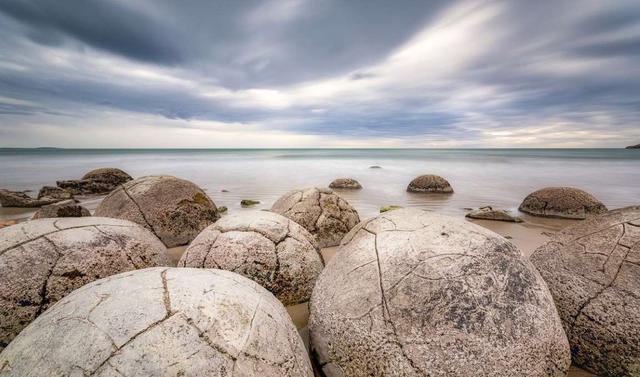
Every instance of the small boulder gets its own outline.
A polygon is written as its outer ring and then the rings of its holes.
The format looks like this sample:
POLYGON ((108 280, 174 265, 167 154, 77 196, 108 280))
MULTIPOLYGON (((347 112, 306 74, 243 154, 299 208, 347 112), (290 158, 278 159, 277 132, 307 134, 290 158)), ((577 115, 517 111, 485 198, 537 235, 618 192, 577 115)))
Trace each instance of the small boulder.
POLYGON ((533 266, 511 242, 488 230, 464 220, 416 209, 401 209, 388 212, 361 223, 346 236, 336 254, 318 278, 311 300, 309 325, 312 353, 316 354, 324 375, 332 377, 401 376, 527 376, 532 377, 565 376, 570 366, 570 354, 567 340, 551 296, 544 282, 533 266))
POLYGON ((389 206, 384 206, 379 209, 379 212, 382 213, 394 210, 403 208, 402 206, 394 205, 387 205, 389 206))
POLYGON ((72 291, 92 281, 115 274, 140 268, 170 265, 166 249, 158 239, 147 230, 132 222, 106 218, 85 217, 79 218, 44 219, 27 221, 0 230, 0 350, 6 346, 20 331, 47 308, 72 291))
POLYGON ((329 187, 333 189, 361 189, 362 187, 360 183, 356 180, 351 178, 340 178, 336 179, 330 183, 329 187))
POLYGON ((553 217, 573 219, 584 219, 590 216, 604 213, 608 210, 605 205, 588 193, 579 189, 570 187, 548 187, 536 191, 530 194, 524 199, 519 208, 520 211, 531 215, 545 217, 553 217))
POLYGON ((271 211, 278 213, 296 222, 301 225, 314 236, 316 241, 321 248, 338 245, 345 234, 350 230, 360 221, 357 211, 346 201, 328 188, 308 188, 292 191, 284 195, 273 204, 271 211))
POLYGON ((382 167, 377 165, 373 165, 373 166, 368 167, 371 169, 381 169, 382 167))
POLYGON ((228 210, 229 209, 225 206, 221 206, 217 207, 217 209, 219 214, 226 213, 228 210))
POLYGON ((36 208, 61 201, 64 199, 60 199, 45 197, 38 199, 32 197, 23 192, 0 189, 0 205, 3 207, 32 208, 36 208))
POLYGON ((638 376, 640 361, 640 267, 640 205, 611 211, 568 227, 558 233, 546 244, 537 249, 530 258, 546 282, 553 296, 570 344, 574 363, 601 376, 638 376))
POLYGON ((53 199, 66 200, 73 199, 73 194, 67 190, 54 186, 43 186, 40 190, 38 194, 38 199, 49 198, 53 199))
POLYGON ((284 307, 272 294, 254 282, 237 274, 222 270, 179 268, 149 268, 143 270, 116 275, 89 284, 73 292, 47 311, 24 330, 0 355, 0 371, 3 377, 88 376, 156 376, 273 377, 313 377, 313 371, 302 340, 284 307))
POLYGON ((423 175, 413 179, 408 186, 407 189, 408 192, 426 193, 453 193, 453 189, 447 180, 439 176, 435 175, 423 175))
POLYGON ((226 216, 204 230, 191 243, 179 261, 178 266, 222 269, 238 273, 253 280, 270 291, 285 305, 292 305, 308 301, 316 280, 324 265, 318 248, 312 236, 304 228, 293 221, 273 212, 257 211, 226 216))
POLYGON ((467 218, 487 220, 502 221, 519 223, 523 221, 522 219, 516 216, 510 215, 507 211, 500 209, 494 209, 490 206, 485 206, 467 213, 466 216, 467 218))
POLYGON ((244 199, 242 200, 241 201, 241 206, 244 207, 250 207, 255 205, 260 204, 260 201, 248 199, 244 199))
POLYGON ((60 202, 48 205, 42 207, 33 215, 32 219, 46 218, 69 217, 81 217, 92 216, 89 210, 75 202, 75 200, 66 200, 60 202))
POLYGON ((137 223, 152 231, 168 248, 187 244, 191 241, 205 228, 217 220, 219 216, 216 206, 206 194, 196 185, 189 181, 170 176, 147 176, 131 181, 119 186, 100 203, 95 212, 95 216, 118 218, 129 220, 137 223))
POLYGON ((80 180, 73 180, 57 181, 56 183, 58 187, 65 189, 76 195, 107 194, 114 190, 117 187, 122 184, 132 180, 132 177, 120 169, 112 168, 99 168, 86 173, 80 180))

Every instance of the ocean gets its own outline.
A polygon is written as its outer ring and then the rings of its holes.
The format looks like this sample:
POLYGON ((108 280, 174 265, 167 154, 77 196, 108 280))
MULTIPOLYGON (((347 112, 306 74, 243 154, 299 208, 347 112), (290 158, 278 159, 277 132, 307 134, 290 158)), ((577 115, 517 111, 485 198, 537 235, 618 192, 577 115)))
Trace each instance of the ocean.
MULTIPOLYGON (((118 167, 135 177, 147 175, 167 174, 190 180, 202 187, 218 206, 227 206, 231 212, 241 210, 240 199, 253 199, 261 202, 258 208, 268 209, 278 197, 292 189, 313 186, 328 186, 333 179, 343 177, 356 178, 363 186, 363 190, 339 192, 365 217, 376 214, 381 206, 392 205, 421 207, 452 215, 462 215, 470 208, 489 205, 514 211, 528 193, 545 186, 574 186, 591 193, 611 209, 640 203, 640 150, 618 149, 0 149, 0 188, 15 190, 32 190, 34 196, 42 185, 55 185, 56 180, 80 178, 86 171, 101 167, 118 167), (416 175, 435 174, 445 177, 456 191, 450 195, 429 195, 406 193, 406 186, 416 175), (370 169, 376 164, 382 169, 370 169)), ((13 219, 26 216, 26 211, 11 211, 0 208, 0 219, 13 219)), ((87 201, 87 207, 94 208, 99 199, 87 201)))

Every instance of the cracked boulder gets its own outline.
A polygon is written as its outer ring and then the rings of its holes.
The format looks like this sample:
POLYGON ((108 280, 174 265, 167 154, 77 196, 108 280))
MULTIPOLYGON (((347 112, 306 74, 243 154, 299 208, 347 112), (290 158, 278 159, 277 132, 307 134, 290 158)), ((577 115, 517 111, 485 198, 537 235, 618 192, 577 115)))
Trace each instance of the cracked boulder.
POLYGON ((117 275, 88 284, 62 299, 26 328, 0 355, 0 376, 88 376, 103 377, 120 376, 313 377, 311 366, 302 341, 286 310, 274 296, 254 282, 235 273, 219 270, 175 268, 152 268, 117 275))
POLYGON ((568 187, 548 187, 536 191, 528 195, 520 205, 519 210, 531 215, 545 217, 552 217, 574 219, 584 219, 590 216, 601 214, 607 211, 606 206, 593 196, 585 191, 576 188, 568 187))
POLYGON ((407 188, 407 192, 426 193, 453 193, 453 189, 447 180, 442 177, 435 175, 423 175, 415 178, 410 182, 407 188))
POLYGON ((119 218, 135 222, 152 231, 168 248, 187 244, 191 241, 205 228, 217 220, 219 215, 215 204, 204 192, 201 188, 189 181, 170 176, 146 176, 128 182, 120 186, 103 199, 95 211, 95 216, 119 218))
POLYGON ((186 250, 177 266, 222 269, 238 273, 253 280, 270 291, 285 305, 292 305, 308 301, 317 278, 324 266, 320 252, 311 235, 297 223, 273 212, 258 211, 224 217, 201 232, 186 250))
POLYGON ((99 168, 86 173, 80 180, 70 180, 58 181, 56 182, 57 186, 70 192, 76 195, 107 194, 120 185, 132 180, 131 176, 122 170, 115 168, 99 168))
POLYGON ((51 305, 75 289, 95 280, 126 271, 154 266, 168 266, 169 262, 166 249, 158 239, 147 230, 132 222, 107 218, 83 217, 79 218, 45 219, 27 221, 0 230, 0 349, 4 348, 21 330, 51 305))
POLYGON ((557 234, 546 244, 537 249, 530 258, 545 280, 554 298, 571 346, 572 356, 575 363, 602 376, 640 376, 640 295, 640 205, 612 211, 566 228, 557 234))
POLYGON ((416 209, 397 209, 363 222, 346 235, 337 253, 318 278, 310 303, 310 332, 312 349, 326 377, 410 376, 565 376, 570 366, 569 346, 551 296, 543 280, 530 262, 524 258, 513 244, 493 232, 463 220, 416 209))
POLYGON ((289 192, 280 198, 273 204, 271 211, 282 215, 296 222, 301 225, 314 236, 320 248, 338 245, 343 237, 360 221, 357 211, 346 201, 328 188, 308 188, 289 192))

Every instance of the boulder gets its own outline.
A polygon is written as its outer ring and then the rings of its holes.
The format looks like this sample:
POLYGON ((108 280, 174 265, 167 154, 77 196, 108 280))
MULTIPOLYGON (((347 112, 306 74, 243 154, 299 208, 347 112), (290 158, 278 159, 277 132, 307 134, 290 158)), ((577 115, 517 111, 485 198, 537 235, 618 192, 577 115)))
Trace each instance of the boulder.
POLYGON ((590 216, 600 214, 607 211, 607 207, 590 194, 577 188, 565 187, 548 187, 536 191, 528 195, 520 205, 519 210, 528 214, 536 216, 565 218, 572 219, 584 219, 590 216))
POLYGON ((575 363, 601 376, 639 376, 640 368, 640 295, 640 205, 611 211, 568 227, 558 233, 546 244, 537 249, 530 258, 545 280, 554 298, 571 346, 572 356, 575 363))
POLYGON ((514 222, 519 223, 523 221, 522 219, 516 216, 513 216, 506 211, 501 209, 494 209, 490 206, 485 206, 467 213, 466 216, 467 218, 488 220, 499 221, 514 222))
POLYGON ((38 194, 38 199, 47 198, 57 199, 62 200, 66 200, 73 199, 73 194, 67 190, 54 186, 43 186, 40 190, 38 194))
POLYGON ((215 268, 238 273, 253 280, 270 291, 285 305, 292 305, 308 301, 317 278, 324 266, 320 252, 312 236, 298 224, 276 213, 262 211, 226 216, 201 232, 186 250, 177 266, 190 267, 215 268))
POLYGON ((361 189, 362 187, 360 183, 357 180, 349 178, 340 178, 336 179, 330 183, 329 187, 333 189, 361 189))
POLYGON ((249 199, 242 199, 241 202, 241 206, 244 207, 250 207, 255 205, 260 204, 260 201, 249 199))
POLYGON ((169 264, 166 249, 159 240, 148 231, 136 224, 126 221, 106 218, 85 217, 79 218, 44 219, 27 221, 0 230, 0 349, 4 347, 27 325, 51 305, 72 291, 92 281, 125 271, 153 266, 165 266, 169 264))
POLYGON ((407 192, 428 193, 453 193, 453 189, 447 180, 439 176, 435 175, 423 175, 415 178, 410 182, 407 188, 407 192))
POLYGON ((66 200, 59 202, 44 206, 37 210, 32 219, 48 218, 67 217, 81 217, 92 216, 89 210, 75 202, 75 200, 66 200))
POLYGON ((95 212, 96 216, 126 219, 137 223, 152 231, 168 248, 187 244, 191 241, 205 228, 219 218, 217 208, 211 199, 196 185, 189 181, 170 176, 147 176, 126 183, 118 187, 101 202, 95 212))
POLYGON ((98 377, 119 376, 311 377, 313 373, 302 341, 282 304, 266 290, 250 280, 229 271, 179 268, 152 268, 117 275, 88 284, 62 299, 26 328, 0 355, 0 375, 5 376, 94 376, 98 377))
POLYGON ((565 376, 570 365, 569 347, 552 298, 543 280, 533 266, 511 242, 484 228, 463 220, 416 209, 397 209, 363 222, 346 235, 335 256, 322 272, 315 286, 310 304, 310 331, 312 352, 316 355, 326 377, 348 376, 565 376))
POLYGON ((273 204, 271 211, 278 213, 296 222, 301 225, 314 236, 319 247, 323 248, 338 245, 345 234, 350 230, 360 221, 357 211, 347 202, 328 188, 308 188, 289 192, 280 198, 273 204))
POLYGON ((120 169, 112 168, 99 168, 86 173, 80 180, 73 180, 57 181, 56 183, 58 187, 65 189, 76 195, 105 194, 109 193, 120 185, 132 180, 132 177, 120 169))
POLYGON ((60 199, 45 197, 38 199, 32 197, 23 192, 0 189, 0 206, 5 207, 35 208, 54 203, 64 200, 60 199))
POLYGON ((388 205, 380 208, 379 211, 381 213, 387 212, 389 211, 403 208, 402 206, 394 205, 388 205))

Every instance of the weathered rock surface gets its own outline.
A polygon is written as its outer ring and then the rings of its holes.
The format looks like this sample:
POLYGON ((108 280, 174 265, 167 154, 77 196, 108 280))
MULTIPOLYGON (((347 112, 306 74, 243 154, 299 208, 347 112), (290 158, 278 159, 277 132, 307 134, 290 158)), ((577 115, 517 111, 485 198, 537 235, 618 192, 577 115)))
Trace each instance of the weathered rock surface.
POLYGON ((356 180, 351 178, 339 178, 334 180, 330 183, 329 187, 333 189, 361 189, 362 187, 360 183, 356 180))
POLYGON ((308 301, 317 278, 324 266, 320 252, 316 245, 312 235, 295 222, 276 213, 264 211, 249 212, 224 217, 201 232, 186 250, 177 266, 192 267, 215 268, 236 272, 253 280, 270 291, 285 305, 292 305, 308 301))
POLYGON ((117 275, 88 284, 64 298, 38 318, 19 335, 0 356, 0 376, 93 376, 100 377, 123 376, 312 377, 313 373, 302 341, 282 304, 266 290, 250 280, 228 271, 178 268, 153 268, 117 275))
POLYGON ((75 202, 75 200, 66 200, 41 207, 33 216, 32 219, 48 218, 69 217, 81 217, 92 216, 89 210, 75 202))
POLYGON ((584 219, 590 216, 600 214, 607 211, 607 207, 590 194, 577 188, 565 187, 548 187, 536 191, 530 194, 524 199, 519 208, 520 211, 536 216, 565 218, 574 219, 584 219))
POLYGON ((32 197, 23 192, 0 189, 0 206, 5 207, 35 208, 54 203, 64 200, 60 199, 45 197, 38 199, 32 197))
POLYGON ((566 228, 557 234, 545 245, 536 250, 530 258, 545 280, 553 296, 570 343, 574 362, 602 376, 640 376, 640 283, 640 205, 612 211, 566 228))
POLYGON ((423 175, 415 178, 410 182, 406 190, 410 192, 427 193, 453 193, 453 189, 447 180, 439 176, 435 175, 423 175))
POLYGON ((66 200, 73 199, 73 194, 66 190, 58 187, 52 186, 43 186, 40 190, 38 194, 38 199, 47 198, 66 200))
POLYGON ((308 188, 289 192, 276 201, 272 206, 271 211, 278 213, 298 223, 313 235, 320 248, 338 245, 345 234, 350 230, 360 221, 357 211, 347 202, 328 188, 308 188))
POLYGON ((467 213, 466 218, 489 220, 499 221, 514 222, 518 223, 523 221, 522 219, 516 216, 513 216, 506 211, 501 209, 494 209, 490 206, 485 206, 467 213))
POLYGON ((144 226, 158 236, 167 247, 173 247, 186 244, 193 240, 202 230, 219 218, 216 206, 206 194, 196 185, 191 182, 170 176, 146 176, 126 183, 120 186, 110 194, 100 203, 95 212, 96 216, 119 218, 129 220, 144 226))
POLYGON ((565 376, 570 364, 569 346, 551 296, 543 280, 529 261, 524 258, 513 244, 493 232, 463 220, 415 209, 400 209, 385 213, 361 223, 346 236, 336 254, 320 275, 312 294, 310 323, 311 345, 326 376, 565 376))
POLYGON ((90 171, 79 180, 73 180, 57 181, 56 183, 58 187, 65 189, 76 195, 105 194, 109 193, 120 185, 132 180, 132 177, 120 169, 112 168, 101 168, 90 171))
POLYGON ((21 330, 51 305, 72 291, 91 281, 122 272, 152 266, 166 266, 169 262, 165 248, 159 240, 148 231, 136 224, 126 221, 104 218, 85 217, 81 218, 43 219, 20 223, 0 230, 0 349, 7 345, 21 330))

